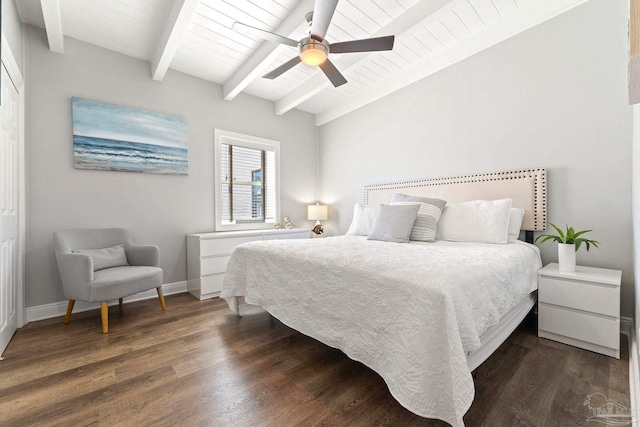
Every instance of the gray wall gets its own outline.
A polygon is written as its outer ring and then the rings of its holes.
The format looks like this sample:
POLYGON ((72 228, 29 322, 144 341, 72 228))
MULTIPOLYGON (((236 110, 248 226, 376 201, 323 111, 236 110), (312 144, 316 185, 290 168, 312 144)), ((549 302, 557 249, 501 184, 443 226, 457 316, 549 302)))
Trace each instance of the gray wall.
POLYGON ((2 16, 2 32, 5 36, 14 57, 22 74, 24 77, 23 58, 23 47, 22 30, 23 26, 20 20, 14 0, 4 0, 2 3, 1 18, 2 16))
MULTIPOLYGON (((556 224, 593 229, 591 236, 602 243, 601 248, 588 253, 582 250, 578 254, 578 264, 623 269, 622 314, 633 316, 633 283, 631 201, 632 149, 632 113, 627 96, 627 34, 628 0, 592 0, 585 4, 320 128, 319 136, 321 201, 331 205, 331 219, 325 228, 335 234, 346 231, 351 220, 353 204, 362 201, 362 187, 367 184, 544 166, 549 172, 549 219, 556 224)), ((557 260, 556 247, 549 242, 541 246, 544 264, 557 260)))
POLYGON ((222 101, 221 86, 170 70, 162 83, 151 80, 149 63, 128 57, 69 38, 65 38, 65 54, 49 52, 44 30, 28 26, 28 85, 27 118, 29 175, 28 186, 30 207, 27 252, 27 306, 31 307, 64 300, 52 246, 52 233, 58 229, 76 227, 122 227, 130 229, 137 241, 160 246, 160 264, 164 270, 165 284, 186 280, 186 233, 214 230, 213 160, 214 127, 281 141, 282 215, 289 215, 297 225, 306 227, 312 224, 305 219, 307 203, 315 201, 317 184, 316 131, 312 115, 294 111, 283 116, 275 116, 273 103, 247 95, 241 95, 232 102, 222 101), (188 124, 189 176, 179 176, 85 170, 76 170, 73 166, 71 95, 186 117, 188 124))

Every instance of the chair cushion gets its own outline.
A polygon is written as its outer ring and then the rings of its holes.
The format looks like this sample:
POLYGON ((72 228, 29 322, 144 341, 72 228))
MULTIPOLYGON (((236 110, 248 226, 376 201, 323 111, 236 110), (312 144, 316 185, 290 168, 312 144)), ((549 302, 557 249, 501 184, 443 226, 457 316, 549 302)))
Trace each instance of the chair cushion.
POLYGON ((94 280, 90 284, 90 301, 106 301, 121 298, 141 292, 156 288, 161 286, 163 281, 163 272, 161 268, 148 266, 122 266, 96 271, 94 274, 94 280))
POLYGON ((125 245, 121 244, 110 247, 101 249, 80 249, 72 250, 72 253, 77 253, 89 255, 93 261, 94 271, 121 266, 128 266, 128 264, 124 246, 125 245))

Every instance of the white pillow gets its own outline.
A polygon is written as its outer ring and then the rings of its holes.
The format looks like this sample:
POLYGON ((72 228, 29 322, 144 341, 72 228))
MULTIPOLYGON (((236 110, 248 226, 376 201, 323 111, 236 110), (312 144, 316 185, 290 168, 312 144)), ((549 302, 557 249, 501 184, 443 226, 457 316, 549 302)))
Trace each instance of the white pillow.
POLYGON ((524 209, 515 208, 511 208, 510 210, 508 232, 508 236, 507 240, 509 243, 517 241, 519 237, 521 229, 524 213, 524 209))
POLYGON ((512 198, 491 201, 477 200, 455 204, 447 205, 444 210, 437 226, 437 233, 438 239, 451 241, 489 243, 507 243, 509 219, 512 198))
POLYGON ((364 206, 356 203, 354 207, 353 219, 349 228, 346 234, 349 235, 355 235, 368 236, 373 228, 373 224, 378 210, 378 206, 370 206, 368 205, 364 206))

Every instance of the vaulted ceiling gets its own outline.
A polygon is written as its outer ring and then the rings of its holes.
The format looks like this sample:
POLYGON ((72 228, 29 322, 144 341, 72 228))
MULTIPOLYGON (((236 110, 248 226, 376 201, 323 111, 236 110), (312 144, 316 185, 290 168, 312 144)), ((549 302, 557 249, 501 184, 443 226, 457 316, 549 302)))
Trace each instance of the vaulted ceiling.
POLYGON ((70 37, 150 62, 149 78, 161 81, 169 68, 222 85, 225 99, 231 102, 241 91, 273 101, 276 114, 283 114, 294 108, 316 114, 316 124, 321 125, 382 97, 583 3, 587 0, 340 0, 325 38, 331 43, 387 35, 396 35, 393 51, 342 55, 330 54, 331 59, 349 82, 335 89, 318 68, 300 64, 274 80, 263 79, 262 75, 297 55, 296 48, 245 36, 231 29, 234 22, 240 22, 298 40, 309 30, 304 16, 314 8, 314 0, 16 0, 22 22, 45 28, 50 50, 64 55, 64 37, 70 37))

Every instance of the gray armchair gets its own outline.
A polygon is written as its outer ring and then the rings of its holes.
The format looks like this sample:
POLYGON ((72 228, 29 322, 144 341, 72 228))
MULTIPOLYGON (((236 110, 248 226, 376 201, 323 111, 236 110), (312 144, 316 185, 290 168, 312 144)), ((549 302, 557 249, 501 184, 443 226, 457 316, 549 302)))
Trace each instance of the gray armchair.
POLYGON ((158 266, 159 250, 157 246, 135 244, 129 232, 123 229, 114 228, 110 229, 79 229, 58 231, 54 233, 54 247, 65 296, 69 301, 64 323, 68 323, 76 300, 101 303, 102 333, 108 333, 108 301, 118 298, 121 309, 123 297, 156 288, 162 310, 166 309, 162 291, 163 271, 158 266), (124 255, 121 248, 113 248, 118 245, 124 245, 124 255), (111 253, 107 248, 112 248, 111 253))

